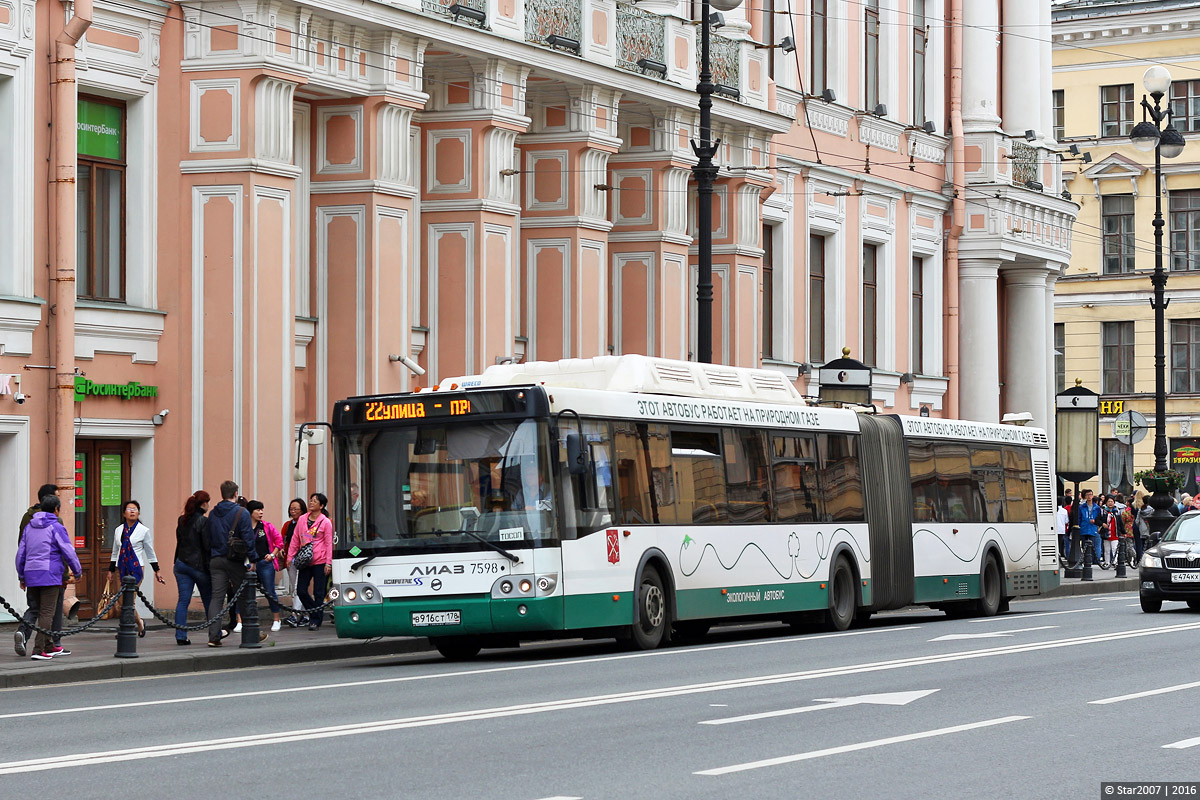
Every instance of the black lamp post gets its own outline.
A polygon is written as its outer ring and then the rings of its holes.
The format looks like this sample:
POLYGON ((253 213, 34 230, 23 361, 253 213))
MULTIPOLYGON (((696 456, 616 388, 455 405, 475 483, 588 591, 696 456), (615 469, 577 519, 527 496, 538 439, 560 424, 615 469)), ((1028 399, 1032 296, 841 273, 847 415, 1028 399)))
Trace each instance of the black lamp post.
MULTIPOLYGON (((1143 84, 1153 100, 1152 105, 1144 95, 1141 102, 1144 120, 1134 127, 1130 136, 1135 147, 1144 152, 1154 151, 1155 213, 1153 222, 1154 230, 1155 269, 1153 274, 1155 325, 1155 414, 1154 473, 1162 474, 1168 471, 1167 455, 1168 451, 1165 427, 1166 407, 1165 340, 1165 287, 1167 280, 1163 256, 1163 229, 1165 224, 1162 212, 1161 182, 1162 178, 1162 158, 1176 158, 1182 153, 1185 143, 1183 136, 1171 123, 1170 107, 1162 108, 1161 101, 1171 86, 1171 75, 1164 67, 1155 64, 1144 73, 1143 84)), ((1147 518, 1152 538, 1159 539, 1173 518, 1169 510, 1173 502, 1169 492, 1173 487, 1168 478, 1155 479, 1148 502, 1155 511, 1147 518)))
POLYGON ((697 292, 697 362, 712 363, 712 311, 713 295, 712 272, 712 203, 713 187, 718 171, 712 160, 719 149, 720 139, 712 141, 711 124, 712 94, 717 90, 712 78, 710 61, 711 7, 727 12, 738 7, 742 0, 701 0, 701 48, 697 92, 699 96, 699 141, 691 142, 697 161, 692 173, 697 185, 697 218, 699 254, 697 292))

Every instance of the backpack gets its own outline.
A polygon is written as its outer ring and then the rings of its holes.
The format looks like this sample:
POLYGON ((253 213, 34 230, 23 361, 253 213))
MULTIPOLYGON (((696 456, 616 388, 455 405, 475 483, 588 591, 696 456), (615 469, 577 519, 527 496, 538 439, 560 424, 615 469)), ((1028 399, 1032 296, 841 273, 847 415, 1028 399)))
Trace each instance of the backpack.
POLYGON ((227 535, 226 548, 227 552, 227 556, 236 561, 245 559, 247 554, 247 546, 245 541, 238 533, 236 527, 241 514, 245 510, 239 507, 238 511, 235 515, 234 522, 227 535))

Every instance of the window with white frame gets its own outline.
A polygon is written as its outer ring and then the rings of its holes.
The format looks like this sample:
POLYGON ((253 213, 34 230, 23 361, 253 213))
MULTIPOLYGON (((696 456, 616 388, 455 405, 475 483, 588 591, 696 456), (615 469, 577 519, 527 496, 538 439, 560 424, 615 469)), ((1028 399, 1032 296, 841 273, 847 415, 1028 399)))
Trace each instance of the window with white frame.
POLYGON ((1102 393, 1107 394, 1131 394, 1134 390, 1134 323, 1131 321, 1102 323, 1102 393))
POLYGON ((808 260, 809 273, 808 288, 808 338, 809 362, 822 364, 825 360, 826 307, 825 301, 826 283, 826 238, 818 234, 810 234, 808 260))
POLYGON ((1126 136, 1132 131, 1134 115, 1134 88, 1132 84, 1101 86, 1101 137, 1109 137, 1126 136))
POLYGON ((863 245, 862 262, 862 362, 868 366, 876 366, 878 355, 878 332, 877 328, 879 275, 879 245, 866 243, 863 245))
POLYGON ((1134 271, 1135 264, 1134 211, 1134 197, 1129 194, 1103 196, 1101 204, 1102 239, 1103 270, 1104 274, 1116 274, 1134 271))
POLYGON ((864 13, 863 69, 864 77, 864 100, 863 107, 868 110, 873 110, 880 103, 880 59, 880 13, 879 0, 865 0, 863 5, 864 13))
POLYGON ((829 87, 828 64, 829 25, 828 18, 828 0, 812 0, 812 8, 810 18, 810 61, 811 83, 810 92, 819 95, 829 87))
POLYGON ((912 123, 919 126, 927 119, 926 98, 926 56, 928 48, 928 33, 925 10, 926 0, 913 0, 911 16, 912 20, 913 48, 912 91, 913 108, 912 123))
POLYGON ((762 359, 774 359, 775 289, 774 260, 774 226, 765 223, 762 227, 762 246, 763 250, 761 300, 761 325, 762 359))
POLYGON ((912 259, 910 289, 911 293, 910 332, 911 360, 910 372, 917 374, 924 374, 924 338, 923 334, 925 314, 924 259, 915 255, 912 259))
POLYGON ((1056 141, 1061 141, 1065 136, 1065 97, 1064 90, 1053 90, 1052 95, 1053 125, 1053 134, 1056 141))
POLYGON ((1056 392, 1062 392, 1065 388, 1065 323, 1054 323, 1054 364, 1056 380, 1056 392))
POLYGON ((77 238, 77 291, 79 297, 122 302, 125 298, 125 175, 126 169, 125 104, 105 98, 81 96, 78 101, 78 161, 76 185, 78 215, 77 238))
POLYGON ((1170 321, 1171 391, 1179 393, 1200 393, 1200 319, 1183 319, 1170 321))

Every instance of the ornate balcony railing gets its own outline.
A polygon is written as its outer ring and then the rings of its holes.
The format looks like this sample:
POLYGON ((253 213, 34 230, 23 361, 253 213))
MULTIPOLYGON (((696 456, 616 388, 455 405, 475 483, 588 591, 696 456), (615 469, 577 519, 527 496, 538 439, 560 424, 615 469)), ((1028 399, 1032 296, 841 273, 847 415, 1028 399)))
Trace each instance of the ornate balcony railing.
MULTIPOLYGON (((713 33, 710 38, 710 63, 714 84, 740 90, 740 48, 738 42, 720 35, 713 33)), ((701 62, 700 54, 701 44, 699 33, 697 39, 697 70, 701 62)))
POLYGON ((666 64, 666 24, 663 16, 645 11, 629 4, 618 2, 617 6, 616 27, 617 51, 617 67, 633 71, 642 71, 637 62, 644 59, 666 64))
POLYGON ((525 0, 525 38, 528 42, 547 46, 547 36, 555 35, 579 42, 582 37, 582 0, 525 0))
POLYGON ((1012 184, 1017 185, 1023 185, 1029 181, 1040 181, 1040 167, 1039 150, 1023 142, 1015 141, 1012 145, 1012 184))
POLYGON ((422 9, 425 13, 452 18, 454 16, 449 10, 450 6, 456 4, 470 8, 482 12, 486 12, 486 0, 421 0, 422 9))

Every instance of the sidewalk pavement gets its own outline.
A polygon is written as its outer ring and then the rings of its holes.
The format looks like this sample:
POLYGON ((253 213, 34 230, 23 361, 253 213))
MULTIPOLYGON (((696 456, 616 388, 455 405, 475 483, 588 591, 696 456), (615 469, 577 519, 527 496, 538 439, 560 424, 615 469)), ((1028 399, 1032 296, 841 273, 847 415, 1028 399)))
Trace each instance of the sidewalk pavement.
MULTIPOLYGON (((233 634, 224 640, 222 648, 209 648, 205 631, 190 632, 191 646, 176 646, 174 631, 152 619, 145 637, 136 641, 138 658, 115 658, 117 619, 98 623, 86 632, 64 638, 62 643, 73 654, 47 662, 17 657, 11 648, 17 624, 0 624, 0 689, 135 677, 156 676, 259 666, 273 666, 432 651, 432 646, 427 638, 396 637, 373 640, 337 639, 333 624, 325 624, 316 632, 284 626, 279 632, 269 633, 269 638, 257 649, 239 648, 240 634, 233 634)), ((1136 572, 1130 571, 1131 577, 1116 579, 1112 572, 1095 569, 1093 582, 1065 578, 1061 586, 1040 596, 1055 597, 1134 591, 1139 587, 1136 572)), ((263 615, 267 622, 262 630, 269 630, 270 614, 263 615)))

